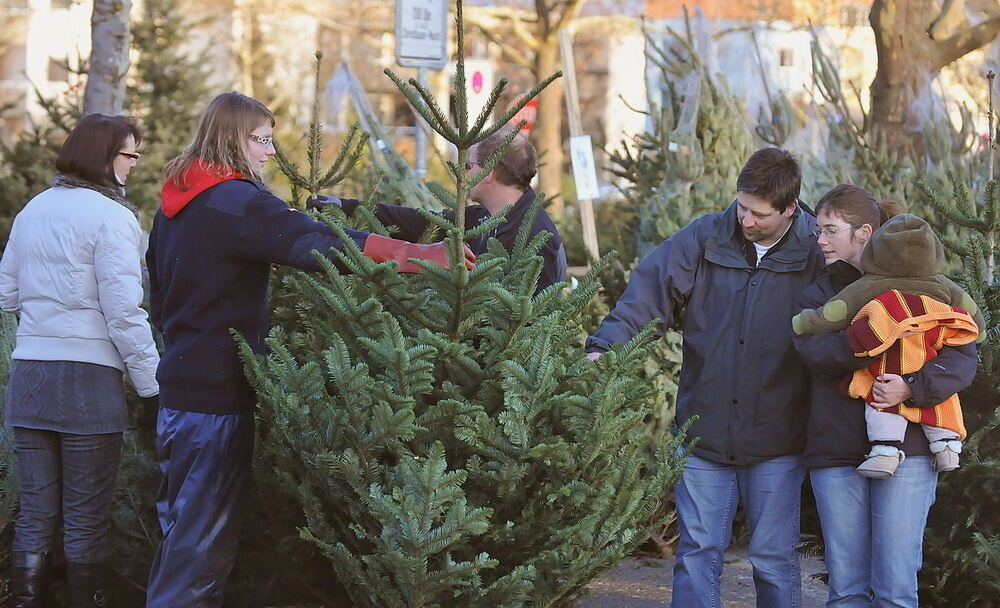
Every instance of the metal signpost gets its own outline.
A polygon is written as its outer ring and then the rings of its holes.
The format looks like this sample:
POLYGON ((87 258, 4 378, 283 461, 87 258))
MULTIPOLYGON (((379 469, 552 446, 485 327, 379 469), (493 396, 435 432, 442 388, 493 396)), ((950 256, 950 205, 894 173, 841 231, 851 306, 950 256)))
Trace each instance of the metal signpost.
MULTIPOLYGON (((417 81, 426 87, 427 81, 427 68, 441 70, 447 63, 447 32, 448 4, 447 0, 396 0, 396 59, 400 66, 418 68, 417 81)), ((419 178, 425 177, 427 169, 427 126, 418 114, 415 129, 415 170, 419 178)))

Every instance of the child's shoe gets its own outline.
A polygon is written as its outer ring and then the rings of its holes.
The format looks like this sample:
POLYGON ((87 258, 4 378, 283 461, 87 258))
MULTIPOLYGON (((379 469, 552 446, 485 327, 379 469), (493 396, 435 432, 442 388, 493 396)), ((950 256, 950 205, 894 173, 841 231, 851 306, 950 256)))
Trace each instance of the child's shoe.
POLYGON ((930 448, 933 455, 932 468, 938 472, 945 472, 952 471, 959 468, 959 454, 961 453, 962 443, 957 440, 949 440, 945 441, 936 441, 930 444, 930 448))
POLYGON ((899 465, 905 459, 905 454, 899 449, 893 446, 881 445, 873 445, 864 462, 856 468, 857 472, 864 477, 874 479, 883 479, 892 477, 899 465))

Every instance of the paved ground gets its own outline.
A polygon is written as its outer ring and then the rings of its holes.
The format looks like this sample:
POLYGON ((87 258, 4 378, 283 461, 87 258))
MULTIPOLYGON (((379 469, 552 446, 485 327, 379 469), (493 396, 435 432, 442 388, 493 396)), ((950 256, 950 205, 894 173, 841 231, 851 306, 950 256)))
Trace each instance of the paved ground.
MULTIPOLYGON (((625 561, 589 585, 593 594, 581 603, 581 608, 663 608, 669 604, 673 564, 671 559, 633 559, 625 561)), ((755 594, 750 563, 746 559, 745 552, 734 551, 728 554, 723 573, 723 608, 755 608, 755 594)), ((803 599, 802 608, 823 608, 827 595, 827 588, 824 583, 810 575, 825 571, 825 567, 820 559, 803 557, 801 561, 803 580, 803 599)))

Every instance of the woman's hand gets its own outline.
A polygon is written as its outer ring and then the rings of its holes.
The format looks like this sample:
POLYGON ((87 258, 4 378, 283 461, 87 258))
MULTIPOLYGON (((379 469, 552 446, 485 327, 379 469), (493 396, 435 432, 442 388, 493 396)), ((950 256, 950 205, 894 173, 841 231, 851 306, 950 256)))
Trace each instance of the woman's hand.
POLYGON ((871 405, 877 408, 882 408, 889 407, 900 404, 912 397, 913 393, 910 387, 907 383, 900 375, 892 374, 884 374, 877 377, 872 390, 874 401, 871 405))

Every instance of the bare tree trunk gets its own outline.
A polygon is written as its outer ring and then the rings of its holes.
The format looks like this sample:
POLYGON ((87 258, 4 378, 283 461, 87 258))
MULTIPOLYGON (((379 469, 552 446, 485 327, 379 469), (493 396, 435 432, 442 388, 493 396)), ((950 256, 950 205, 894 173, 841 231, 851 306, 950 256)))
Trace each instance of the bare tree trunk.
POLYGON ((912 108, 913 103, 928 87, 936 72, 932 68, 932 44, 925 32, 934 14, 934 3, 930 0, 875 0, 869 17, 875 36, 878 61, 877 72, 871 87, 871 115, 873 125, 885 135, 891 148, 900 149, 909 145, 919 121, 912 108))
MULTIPOLYGON (((557 79, 542 91, 539 96, 538 113, 535 126, 532 132, 535 145, 542 157, 539 172, 539 190, 552 199, 547 209, 553 217, 563 217, 565 205, 562 195, 562 184, 564 157, 562 145, 562 131, 564 107, 564 87, 562 79, 557 79)), ((535 67, 534 71, 536 82, 540 82, 560 69, 560 61, 557 32, 553 32, 549 37, 542 41, 535 58, 535 67)))
MULTIPOLYGON (((874 0, 869 18, 875 35, 878 63, 877 74, 871 86, 871 123, 886 136, 889 146, 897 150, 909 147, 926 117, 918 116, 913 103, 926 93, 931 82, 941 69, 967 53, 992 41, 1000 30, 1000 17, 993 17, 975 26, 967 25, 943 39, 932 39, 928 33, 932 26, 946 23, 952 29, 954 19, 944 15, 939 16, 940 7, 932 0, 874 0)), ((939 26, 934 33, 943 34, 945 28, 939 26)))
POLYGON ((84 93, 83 108, 84 115, 93 113, 122 114, 124 101, 126 80, 129 63, 130 19, 131 0, 94 0, 92 16, 91 51, 88 67, 88 77, 84 93))

